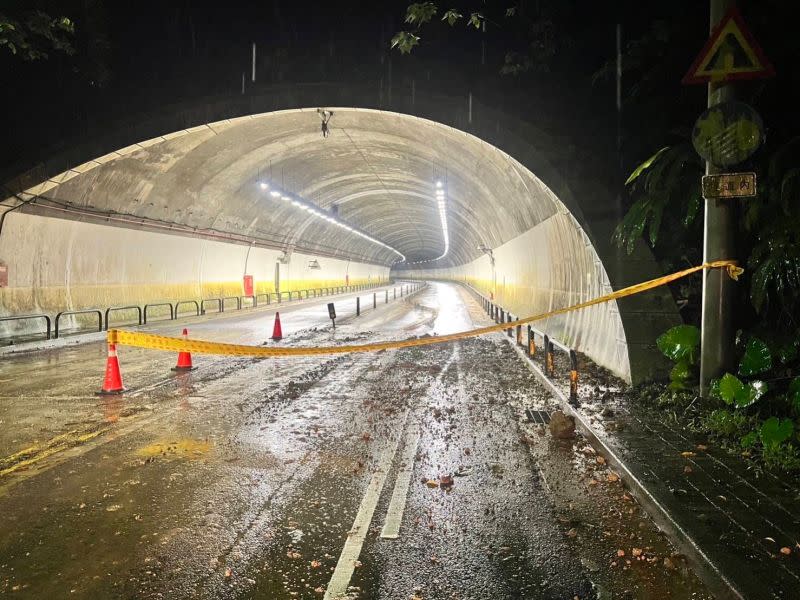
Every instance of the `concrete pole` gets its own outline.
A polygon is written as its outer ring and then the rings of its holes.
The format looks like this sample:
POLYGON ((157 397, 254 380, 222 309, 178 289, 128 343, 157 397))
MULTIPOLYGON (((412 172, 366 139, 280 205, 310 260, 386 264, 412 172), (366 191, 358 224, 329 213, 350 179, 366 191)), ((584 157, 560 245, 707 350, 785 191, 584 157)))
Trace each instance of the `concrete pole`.
MULTIPOLYGON (((727 370, 732 370, 735 360, 734 352, 735 334, 732 320, 734 304, 734 283, 723 269, 703 270, 700 385, 701 396, 707 397, 711 380, 719 377, 727 370)), ((705 262, 721 259, 732 259, 736 257, 735 242, 736 205, 732 200, 705 200, 704 257, 705 262)), ((733 84, 708 83, 708 107, 736 98, 733 84)), ((710 30, 712 31, 735 2, 731 0, 710 0, 710 30)), ((706 174, 716 174, 724 171, 707 162, 706 174)))

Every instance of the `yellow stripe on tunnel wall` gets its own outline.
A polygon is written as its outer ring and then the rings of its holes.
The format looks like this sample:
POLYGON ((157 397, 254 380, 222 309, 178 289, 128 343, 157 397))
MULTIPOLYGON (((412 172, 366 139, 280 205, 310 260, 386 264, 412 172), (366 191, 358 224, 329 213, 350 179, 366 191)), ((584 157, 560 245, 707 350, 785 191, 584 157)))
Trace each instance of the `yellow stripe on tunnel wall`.
MULTIPOLYGON (((0 244, 0 259, 9 266, 9 287, 0 288, 0 316, 42 312, 51 314, 60 311, 160 302, 244 295, 242 279, 245 272, 253 276, 256 293, 274 292, 275 264, 282 253, 278 251, 186 237, 23 214, 13 212, 7 218, 0 244)), ((388 267, 294 253, 288 265, 281 265, 281 291, 289 291, 345 284, 347 274, 352 285, 389 279, 388 267), (311 269, 308 263, 316 258, 321 269, 311 269)))

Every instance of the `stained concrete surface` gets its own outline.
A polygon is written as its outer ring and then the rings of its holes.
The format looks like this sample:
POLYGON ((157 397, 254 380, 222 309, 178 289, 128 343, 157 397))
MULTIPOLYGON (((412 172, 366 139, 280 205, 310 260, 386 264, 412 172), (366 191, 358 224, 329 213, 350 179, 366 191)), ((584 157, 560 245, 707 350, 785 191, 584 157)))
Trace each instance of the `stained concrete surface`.
MULTIPOLYGON (((102 426, 100 434, 0 477, 0 592, 22 597, 131 598, 323 598, 336 573, 343 547, 365 533, 364 543, 348 566, 353 571, 340 596, 350 598, 708 598, 700 583, 579 438, 560 444, 521 419, 526 407, 549 407, 548 397, 498 336, 446 345, 360 355, 269 360, 196 357, 200 370, 158 381, 175 357, 125 349, 120 353, 127 384, 139 391, 127 397, 98 400, 90 397, 102 368, 95 366, 103 348, 96 344, 50 352, 62 375, 53 379, 52 365, 24 366, 40 356, 2 361, 0 378, 14 380, 17 392, 0 398, 5 413, 15 420, 27 403, 41 406, 28 426, 46 427, 48 413, 64 425, 76 404, 81 407, 78 429, 102 426), (398 539, 379 538, 400 470, 412 469, 398 539), (354 527, 376 478, 386 480, 377 493, 370 522, 354 527), (411 466, 400 459, 415 426, 420 436, 411 466), (43 396, 50 402, 50 411, 41 409, 43 396)), ((448 332, 484 323, 479 307, 456 286, 434 283, 430 289, 329 330, 323 303, 284 316, 288 344, 344 343, 448 332)), ((264 316, 243 314, 204 323, 196 337, 257 342, 264 339, 264 316)), ((16 452, 19 447, 6 438, 4 452, 16 452)))

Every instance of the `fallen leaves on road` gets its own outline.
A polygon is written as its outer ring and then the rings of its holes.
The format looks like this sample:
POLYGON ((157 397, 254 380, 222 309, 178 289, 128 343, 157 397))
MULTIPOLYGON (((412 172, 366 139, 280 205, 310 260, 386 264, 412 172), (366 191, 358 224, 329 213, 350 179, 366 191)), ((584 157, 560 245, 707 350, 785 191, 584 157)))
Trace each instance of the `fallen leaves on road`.
POLYGON ((791 548, 787 547, 782 547, 780 550, 781 554, 786 555, 790 555, 792 551, 791 548))
POLYGON ((691 451, 683 451, 685 452, 681 452, 681 456, 685 458, 689 458, 697 456, 696 455, 696 453, 691 451))

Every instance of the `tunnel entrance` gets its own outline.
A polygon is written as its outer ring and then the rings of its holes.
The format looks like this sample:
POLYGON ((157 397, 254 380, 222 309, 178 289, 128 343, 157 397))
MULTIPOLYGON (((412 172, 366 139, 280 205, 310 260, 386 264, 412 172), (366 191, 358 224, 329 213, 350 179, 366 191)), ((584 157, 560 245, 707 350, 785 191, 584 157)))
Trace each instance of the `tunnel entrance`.
MULTIPOLYGON (((64 287, 72 308, 150 301, 177 295, 219 293, 240 289, 243 275, 263 284, 291 289, 293 280, 381 279, 390 276, 447 279, 470 285, 520 315, 537 313, 600 296, 612 290, 607 271, 587 232, 581 209, 572 199, 569 207, 532 170, 502 150, 469 133, 435 121, 401 113, 349 107, 328 107, 327 136, 322 135, 318 108, 275 111, 208 123, 132 144, 51 177, 15 196, 27 204, 11 214, 0 242, 0 258, 11 263, 11 286, 0 289, 6 314, 63 309, 64 287)), ((632 379, 625 327, 616 302, 549 320, 543 327, 623 378, 632 379)))

